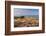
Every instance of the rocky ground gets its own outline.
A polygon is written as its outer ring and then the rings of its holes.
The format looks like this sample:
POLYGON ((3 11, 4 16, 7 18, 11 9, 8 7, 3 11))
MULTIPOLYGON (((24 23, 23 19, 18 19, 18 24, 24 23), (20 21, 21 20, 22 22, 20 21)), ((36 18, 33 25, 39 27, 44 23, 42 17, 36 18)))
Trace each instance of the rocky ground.
POLYGON ((32 19, 33 20, 29 19, 19 19, 18 21, 18 19, 14 21, 14 27, 32 27, 39 26, 39 24, 38 20, 34 19, 36 20, 32 19))

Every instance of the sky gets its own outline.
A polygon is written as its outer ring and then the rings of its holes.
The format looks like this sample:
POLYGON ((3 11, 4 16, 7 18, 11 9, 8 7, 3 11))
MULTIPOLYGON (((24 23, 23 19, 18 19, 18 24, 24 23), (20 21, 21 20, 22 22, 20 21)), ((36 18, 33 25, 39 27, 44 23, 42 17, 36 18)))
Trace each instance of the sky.
POLYGON ((21 16, 32 15, 39 15, 39 9, 28 9, 18 8, 14 8, 14 16, 21 16))

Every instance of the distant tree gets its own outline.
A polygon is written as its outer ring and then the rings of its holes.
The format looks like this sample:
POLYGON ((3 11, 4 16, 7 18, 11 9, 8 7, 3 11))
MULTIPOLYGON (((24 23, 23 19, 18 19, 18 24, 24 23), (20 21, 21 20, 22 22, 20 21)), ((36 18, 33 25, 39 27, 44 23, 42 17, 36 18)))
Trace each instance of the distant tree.
POLYGON ((19 17, 22 18, 24 18, 24 16, 19 17))
POLYGON ((14 17, 14 19, 18 19, 20 17, 14 17))

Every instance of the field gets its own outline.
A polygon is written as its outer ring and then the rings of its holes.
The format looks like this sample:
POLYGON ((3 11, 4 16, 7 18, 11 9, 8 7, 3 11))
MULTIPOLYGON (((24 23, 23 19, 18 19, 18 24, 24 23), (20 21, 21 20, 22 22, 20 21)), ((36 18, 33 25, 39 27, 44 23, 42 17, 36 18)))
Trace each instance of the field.
POLYGON ((39 26, 39 21, 38 16, 27 16, 29 17, 25 16, 26 17, 23 16, 19 17, 21 16, 17 17, 18 16, 14 17, 14 27, 34 27, 39 26))

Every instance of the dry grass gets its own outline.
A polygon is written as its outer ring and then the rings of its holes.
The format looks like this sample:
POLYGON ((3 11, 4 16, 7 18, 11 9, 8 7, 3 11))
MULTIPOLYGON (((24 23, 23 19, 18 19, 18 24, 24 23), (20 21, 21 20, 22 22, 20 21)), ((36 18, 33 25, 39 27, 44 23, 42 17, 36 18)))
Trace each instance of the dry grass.
POLYGON ((15 25, 13 26, 18 27, 26 27, 37 26, 39 25, 39 21, 34 18, 21 18, 23 19, 19 18, 17 19, 15 19, 14 22, 15 25))

